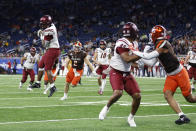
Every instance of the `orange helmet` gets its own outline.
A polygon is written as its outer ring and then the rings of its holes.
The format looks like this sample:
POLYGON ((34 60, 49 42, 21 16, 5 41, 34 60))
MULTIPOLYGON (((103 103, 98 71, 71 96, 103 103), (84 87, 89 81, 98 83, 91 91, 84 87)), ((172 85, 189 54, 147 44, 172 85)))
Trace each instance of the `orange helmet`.
POLYGON ((76 47, 80 49, 82 48, 82 44, 78 41, 76 41, 73 46, 74 50, 76 47))
POLYGON ((155 43, 157 39, 166 39, 166 32, 167 32, 165 28, 164 27, 160 25, 157 25, 153 27, 150 34, 149 35, 150 41, 154 43, 155 43))

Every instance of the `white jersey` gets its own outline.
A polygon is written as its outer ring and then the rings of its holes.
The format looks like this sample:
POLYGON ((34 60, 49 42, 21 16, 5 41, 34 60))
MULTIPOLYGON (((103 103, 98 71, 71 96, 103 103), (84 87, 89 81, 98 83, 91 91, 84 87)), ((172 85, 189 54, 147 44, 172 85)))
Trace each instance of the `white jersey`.
POLYGON ((192 51, 189 51, 188 54, 190 57, 189 61, 188 62, 192 63, 196 63, 196 52, 192 51))
POLYGON ((114 55, 111 59, 110 64, 111 67, 117 70, 125 72, 130 72, 130 68, 131 62, 129 63, 125 62, 121 57, 119 51, 118 53, 118 48, 121 48, 123 50, 129 51, 129 54, 132 54, 132 52, 129 48, 130 46, 134 46, 132 47, 136 50, 138 50, 138 43, 136 41, 132 43, 128 40, 125 38, 119 38, 121 39, 117 40, 114 51, 114 55))
POLYGON ((100 64, 101 62, 101 65, 109 65, 109 54, 111 54, 111 49, 110 48, 106 48, 105 50, 100 49, 102 48, 98 48, 96 49, 97 55, 97 60, 100 64))
POLYGON ((51 26, 45 29, 42 34, 44 36, 40 36, 41 39, 44 39, 46 49, 51 48, 59 48, 60 47, 59 44, 58 39, 57 30, 54 24, 51 24, 51 26))
POLYGON ((25 58, 26 56, 26 61, 24 63, 24 67, 28 69, 33 69, 34 68, 34 64, 38 61, 40 57, 39 54, 35 54, 35 56, 33 56, 29 53, 25 53, 24 56, 25 58))

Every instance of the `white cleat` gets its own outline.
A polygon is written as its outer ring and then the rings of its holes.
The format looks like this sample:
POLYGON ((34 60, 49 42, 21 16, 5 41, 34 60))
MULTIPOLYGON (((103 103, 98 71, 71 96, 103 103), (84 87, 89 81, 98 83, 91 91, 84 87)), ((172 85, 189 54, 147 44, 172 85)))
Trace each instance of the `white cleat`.
POLYGON ((136 127, 136 122, 135 124, 134 118, 128 117, 128 122, 131 128, 132 127, 136 127))
POLYGON ((104 106, 100 113, 99 114, 99 118, 100 120, 104 120, 106 116, 109 111, 109 108, 106 106, 108 105, 104 106))
POLYGON ((33 91, 31 87, 30 89, 28 86, 27 91, 33 91))
POLYGON ((43 94, 47 94, 47 91, 44 91, 43 94))
POLYGON ((61 101, 62 99, 62 101, 67 99, 67 95, 66 97, 64 96, 60 98, 61 101))

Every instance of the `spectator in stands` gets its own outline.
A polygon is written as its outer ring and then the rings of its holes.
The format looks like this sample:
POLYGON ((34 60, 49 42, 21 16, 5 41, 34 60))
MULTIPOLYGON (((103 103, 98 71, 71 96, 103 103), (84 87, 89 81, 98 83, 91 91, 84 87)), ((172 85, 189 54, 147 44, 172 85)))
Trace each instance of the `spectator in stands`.
POLYGON ((11 64, 10 59, 7 64, 8 66, 7 70, 8 68, 8 74, 11 74, 11 64))
POLYGON ((14 59, 13 66, 13 74, 16 74, 17 68, 17 63, 16 59, 14 59))

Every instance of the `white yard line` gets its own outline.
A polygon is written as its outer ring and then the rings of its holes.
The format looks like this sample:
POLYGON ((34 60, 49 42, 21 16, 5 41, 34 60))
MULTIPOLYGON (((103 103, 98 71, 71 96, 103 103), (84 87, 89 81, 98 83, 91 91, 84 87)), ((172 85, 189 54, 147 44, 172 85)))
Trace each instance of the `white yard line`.
MULTIPOLYGON (((14 98, 0 98, 0 100, 14 100, 18 99, 21 100, 19 99, 23 100, 27 100, 32 99, 30 100, 35 99, 51 99, 47 97, 47 94, 46 97, 27 97, 23 98, 25 97, 16 98, 18 97, 14 98)), ((98 98, 109 97, 111 96, 70 96, 69 99, 78 98, 98 98)), ((59 98, 60 100, 60 97, 51 97, 54 98, 59 98)))
MULTIPOLYGON (((73 121, 88 120, 98 120, 98 118, 74 118, 72 119, 62 119, 46 120, 40 120, 28 121, 24 121, 8 122, 0 122, 0 125, 4 125, 15 124, 19 124, 34 123, 41 123, 54 122, 58 122, 69 121, 73 121)), ((165 114, 161 115, 148 115, 140 116, 136 116, 134 117, 139 118, 154 117, 167 117, 177 115, 175 114, 165 114)), ((107 119, 124 119, 128 117, 126 116, 122 116, 124 117, 107 117, 107 119)), ((188 113, 185 115, 196 115, 196 113, 188 113)))
MULTIPOLYGON (((74 106, 89 105, 102 105, 107 103, 107 100, 102 100, 104 101, 100 101, 84 102, 69 102, 63 103, 66 101, 62 101, 62 104, 64 105, 44 105, 40 106, 42 105, 38 106, 34 105, 30 106, 1 106, 0 109, 16 109, 31 108, 42 108, 55 107, 59 107, 74 106)), ((150 107, 151 106, 168 106, 168 104, 166 103, 150 103, 152 102, 144 103, 146 102, 140 104, 142 105, 139 106, 146 106, 150 107)), ((131 102, 127 101, 119 101, 115 104, 118 104, 122 106, 130 106, 131 104, 131 102)), ((180 106, 196 106, 196 105, 181 104, 180 106)))

